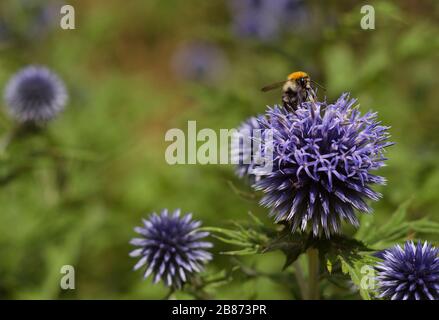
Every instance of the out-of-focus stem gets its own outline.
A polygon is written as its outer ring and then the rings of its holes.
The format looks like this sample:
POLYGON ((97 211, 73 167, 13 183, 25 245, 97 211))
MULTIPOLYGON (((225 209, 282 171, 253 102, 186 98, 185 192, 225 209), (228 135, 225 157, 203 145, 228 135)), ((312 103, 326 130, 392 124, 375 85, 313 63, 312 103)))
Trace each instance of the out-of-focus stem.
POLYGON ((294 264, 295 273, 296 279, 298 283, 300 290, 302 299, 307 300, 309 296, 308 289, 301 265, 299 260, 297 260, 294 264))
POLYGON ((313 248, 309 248, 307 252, 308 258, 308 269, 309 277, 308 281, 309 287, 309 294, 308 299, 313 300, 319 300, 320 296, 319 287, 319 262, 318 249, 313 248))
POLYGON ((16 135, 18 130, 14 127, 3 136, 0 140, 0 156, 4 156, 8 147, 16 135))

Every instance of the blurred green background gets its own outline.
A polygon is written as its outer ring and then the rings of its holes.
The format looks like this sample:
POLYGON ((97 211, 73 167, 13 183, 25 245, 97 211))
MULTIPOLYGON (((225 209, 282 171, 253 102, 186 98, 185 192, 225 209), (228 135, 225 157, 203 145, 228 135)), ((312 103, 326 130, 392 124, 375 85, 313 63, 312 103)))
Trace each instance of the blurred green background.
MULTIPOLYGON (((426 216, 439 221, 439 81, 437 75, 439 68, 439 1, 366 1, 375 7, 376 30, 362 30, 360 26, 362 1, 295 1, 283 14, 275 0, 262 12, 248 14, 249 1, 162 0, 66 0, 76 9, 76 30, 62 30, 59 26, 59 1, 2 0, 0 4, 0 86, 4 86, 11 75, 28 64, 43 64, 57 72, 66 82, 70 95, 70 102, 65 112, 48 126, 46 135, 13 142, 0 156, 0 298, 67 299, 161 299, 167 292, 166 287, 142 280, 141 272, 131 272, 135 260, 128 257, 134 227, 151 212, 167 208, 192 212, 208 226, 225 226, 229 220, 246 220, 248 210, 270 223, 266 210, 258 206, 258 199, 244 181, 238 180, 231 165, 168 165, 163 157, 167 146, 163 136, 170 127, 186 129, 188 120, 197 120, 197 128, 234 128, 248 117, 263 112, 267 106, 280 102, 280 92, 260 93, 259 87, 284 79, 291 71, 304 70, 327 88, 320 96, 332 101, 345 91, 358 98, 362 111, 375 110, 384 124, 391 126, 392 139, 397 144, 388 151, 388 166, 379 172, 389 180, 387 186, 378 188, 384 195, 382 200, 372 205, 378 220, 385 221, 398 205, 411 197, 410 214, 413 218, 426 216), (61 265, 74 265, 76 272, 76 290, 62 291, 59 286, 61 265), (47 135, 55 146, 47 147, 47 135)), ((217 289, 216 298, 242 298, 291 299, 291 294, 286 287, 265 278, 244 279, 237 276, 233 281, 217 289)), ((248 258, 246 262, 263 272, 279 271, 284 262, 280 253, 248 258)), ((230 258, 216 255, 209 271, 218 271, 231 266, 230 258)), ((7 135, 14 124, 3 112, 0 118, 1 135, 7 135)), ((226 248, 216 242, 215 254, 226 248)))

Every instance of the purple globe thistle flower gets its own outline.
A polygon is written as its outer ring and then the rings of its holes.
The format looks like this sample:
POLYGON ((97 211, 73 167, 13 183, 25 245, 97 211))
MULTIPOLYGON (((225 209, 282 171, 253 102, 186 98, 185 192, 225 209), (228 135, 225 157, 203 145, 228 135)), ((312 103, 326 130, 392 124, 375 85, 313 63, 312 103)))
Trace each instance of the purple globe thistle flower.
POLYGON ((398 245, 384 251, 381 255, 383 261, 377 264, 379 291, 381 292, 380 297, 395 300, 439 300, 439 249, 434 247, 426 241, 423 244, 419 241, 416 246, 412 241, 407 241, 403 248, 398 245))
POLYGON ((238 127, 236 135, 233 136, 233 142, 231 152, 232 163, 236 164, 236 174, 241 178, 246 177, 253 183, 259 179, 256 169, 258 168, 256 157, 260 156, 261 149, 260 151, 261 144, 258 142, 261 138, 263 129, 260 124, 262 120, 263 116, 259 115, 259 116, 249 118, 238 127))
POLYGON ((237 12, 233 17, 233 32, 238 36, 244 38, 251 38, 258 39, 264 41, 268 41, 277 38, 279 34, 281 26, 279 22, 274 15, 266 15, 263 11, 255 10, 247 10, 249 11, 237 12))
POLYGON ((146 265, 145 278, 152 274, 154 283, 156 283, 162 279, 167 287, 180 288, 194 273, 202 271, 205 263, 212 259, 212 255, 204 249, 212 247, 212 243, 201 240, 210 234, 198 230, 202 222, 192 220, 192 216, 190 213, 180 218, 180 210, 175 210, 171 215, 166 208, 160 215, 153 213, 148 220, 143 220, 143 226, 133 229, 142 237, 132 239, 130 243, 141 248, 136 249, 130 253, 130 257, 141 257, 133 270, 137 270, 146 265))
POLYGON ((293 26, 299 26, 303 23, 306 12, 306 8, 302 0, 242 0, 240 1, 230 1, 230 9, 232 14, 233 26, 233 30, 237 36, 247 38, 254 38, 264 41, 276 39, 283 30, 288 29, 293 26))
POLYGON ((68 99, 67 91, 63 82, 58 76, 45 67, 30 66, 23 69, 14 75, 6 86, 4 94, 6 105, 11 116, 23 123, 29 122, 36 123, 46 122, 52 119, 64 109, 68 99))
POLYGON ((61 7, 64 3, 64 1, 52 0, 17 0, 18 4, 5 4, 4 10, 5 14, 4 16, 8 31, 6 41, 11 42, 17 41, 21 44, 21 41, 31 42, 38 42, 43 39, 57 25, 59 12, 61 7))
POLYGON ((273 132, 272 146, 273 156, 272 171, 265 174, 254 186, 256 190, 262 190, 265 194, 260 203, 269 208, 276 221, 286 220, 291 224, 293 233, 298 229, 305 231, 310 227, 314 236, 320 236, 323 232, 328 239, 331 234, 340 233, 341 220, 346 220, 357 227, 358 221, 354 209, 367 213, 371 211, 364 199, 378 200, 381 195, 370 188, 370 184, 385 184, 386 179, 370 172, 384 166, 384 150, 393 143, 388 142, 388 127, 380 125, 376 118, 376 113, 368 113, 362 116, 354 105, 356 101, 344 93, 334 104, 304 102, 293 114, 280 107, 269 109, 266 119, 261 121, 261 126, 273 132))
POLYGON ((7 42, 10 34, 10 32, 7 24, 0 18, 0 46, 3 42, 7 42))
POLYGON ((210 43, 198 41, 187 43, 178 48, 172 58, 171 65, 172 69, 177 76, 186 80, 205 83, 214 83, 222 79, 228 68, 228 62, 222 50, 218 47, 210 43))
POLYGON ((52 2, 52 3, 41 6, 35 8, 35 13, 30 22, 28 28, 28 36, 31 40, 34 39, 40 39, 44 37, 56 24, 57 20, 61 7, 61 3, 52 2))

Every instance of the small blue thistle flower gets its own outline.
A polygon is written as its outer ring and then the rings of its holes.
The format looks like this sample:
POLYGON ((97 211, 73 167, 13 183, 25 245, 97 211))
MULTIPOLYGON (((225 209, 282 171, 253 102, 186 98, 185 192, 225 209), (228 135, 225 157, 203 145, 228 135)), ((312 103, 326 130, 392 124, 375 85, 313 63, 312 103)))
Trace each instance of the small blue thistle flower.
POLYGON ((241 0, 239 1, 230 1, 230 9, 232 14, 233 26, 234 31, 237 36, 245 38, 254 38, 263 41, 269 41, 277 38, 281 32, 292 27, 296 27, 301 25, 307 12, 304 1, 300 0, 241 0))
POLYGON ((61 4, 55 2, 53 3, 37 7, 35 11, 36 11, 34 15, 28 28, 28 35, 32 41, 32 39, 40 39, 47 35, 52 28, 56 25, 57 18, 60 12, 61 4))
POLYGON ((239 126, 237 130, 237 133, 234 138, 231 150, 232 159, 236 166, 236 174, 241 178, 246 177, 253 183, 259 178, 254 171, 257 166, 255 157, 257 157, 260 150, 258 143, 258 130, 261 137, 263 129, 260 124, 260 120, 263 116, 259 116, 255 117, 250 117, 239 126))
POLYGON ((143 220, 143 226, 133 229, 142 237, 132 239, 130 243, 135 246, 141 247, 129 253, 131 257, 141 257, 133 270, 137 270, 146 265, 144 279, 153 273, 153 282, 156 283, 161 280, 169 287, 180 288, 194 274, 201 271, 206 263, 212 259, 212 255, 204 249, 213 247, 211 243, 201 240, 210 234, 198 230, 202 222, 192 220, 192 216, 190 213, 180 218, 180 210, 175 210, 171 215, 166 208, 159 215, 153 213, 148 220, 143 220))
MULTIPOLYGON (((290 222, 293 233, 298 229, 305 231, 310 227, 314 236, 320 236, 323 232, 327 238, 341 231, 341 220, 345 220, 357 227, 358 221, 354 209, 367 213, 371 211, 364 199, 378 200, 381 195, 370 188, 371 184, 385 184, 385 178, 370 173, 383 166, 386 159, 383 155, 385 148, 393 144, 388 142, 388 127, 380 125, 376 118, 376 113, 367 113, 363 117, 354 105, 356 101, 344 93, 334 104, 304 102, 293 114, 280 107, 270 108, 265 118, 260 122, 263 128, 270 129, 273 133, 272 145, 273 155, 272 171, 267 173, 254 185, 255 189, 263 191, 265 195, 261 200, 261 204, 271 209, 271 213, 277 222, 282 220, 290 222)), ((262 143, 268 144, 263 138, 262 143)))
POLYGON ((251 38, 258 39, 262 41, 267 41, 275 39, 278 37, 280 30, 280 24, 278 20, 272 15, 266 15, 258 10, 250 10, 236 13, 233 17, 233 32, 238 36, 242 38, 251 38))
POLYGON ((227 71, 228 67, 228 61, 225 56, 223 51, 218 47, 208 42, 198 41, 193 41, 181 45, 176 51, 172 58, 171 66, 176 76, 186 80, 209 84, 219 81, 227 71))
POLYGON ((439 248, 434 247, 426 241, 423 244, 419 241, 416 246, 412 241, 407 241, 403 248, 398 245, 384 251, 381 255, 383 261, 377 264, 377 268, 378 274, 377 278, 379 286, 380 296, 378 297, 394 300, 439 300, 439 248))
POLYGON ((4 42, 22 44, 23 40, 27 43, 39 43, 57 26, 60 9, 64 2, 60 0, 17 0, 12 4, 5 3, 3 19, 2 22, 6 24, 7 30, 6 38, 2 39, 0 34, 0 42, 3 40, 4 42))
POLYGON ((37 123, 46 122, 52 119, 64 109, 68 99, 68 95, 63 81, 55 74, 45 67, 30 66, 23 69, 14 75, 6 86, 4 94, 5 103, 11 116, 17 120, 24 123, 28 122, 37 123))
POLYGON ((0 48, 3 43, 8 41, 9 35, 10 33, 9 28, 5 22, 0 18, 0 48))

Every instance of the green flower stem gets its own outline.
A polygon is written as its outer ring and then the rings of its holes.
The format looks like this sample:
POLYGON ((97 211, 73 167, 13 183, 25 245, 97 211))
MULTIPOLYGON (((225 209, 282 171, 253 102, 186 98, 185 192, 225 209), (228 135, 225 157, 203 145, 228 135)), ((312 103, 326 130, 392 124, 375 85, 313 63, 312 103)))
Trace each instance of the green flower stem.
POLYGON ((319 256, 318 249, 312 248, 313 247, 309 248, 307 252, 308 258, 308 269, 309 277, 308 281, 309 285, 309 294, 308 299, 311 300, 319 300, 320 296, 319 287, 319 256))
POLYGON ((294 264, 294 270, 296 279, 299 286, 302 299, 306 300, 309 296, 308 288, 303 272, 299 259, 294 264))
POLYGON ((34 124, 25 124, 17 123, 8 129, 8 130, 0 139, 0 157, 4 157, 6 155, 8 147, 16 140, 22 139, 27 136, 36 134, 40 134, 42 131, 41 127, 34 124))
POLYGON ((12 128, 4 134, 4 135, 0 140, 0 157, 4 157, 6 155, 7 149, 13 140, 16 136, 19 130, 19 128, 18 127, 14 127, 12 128))

